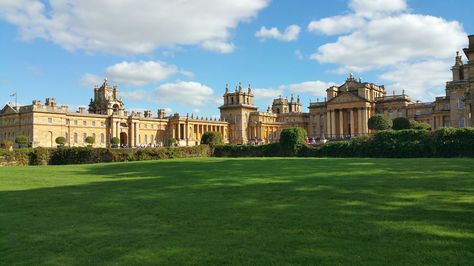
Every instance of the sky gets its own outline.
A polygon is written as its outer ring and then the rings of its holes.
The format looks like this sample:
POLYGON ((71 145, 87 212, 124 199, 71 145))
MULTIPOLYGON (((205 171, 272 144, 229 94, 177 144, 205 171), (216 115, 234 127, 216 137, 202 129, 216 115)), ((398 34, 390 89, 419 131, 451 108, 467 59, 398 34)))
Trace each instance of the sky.
POLYGON ((0 103, 15 102, 10 95, 16 91, 19 105, 31 104, 31 100, 54 97, 60 105, 69 105, 71 110, 88 105, 95 85, 100 85, 105 77, 118 88, 127 110, 156 110, 164 107, 170 113, 193 113, 199 116, 218 116, 226 83, 232 91, 241 81, 243 87, 252 86, 256 105, 264 112, 274 97, 299 95, 305 111, 311 101, 324 100, 326 89, 332 85, 342 84, 351 73, 364 81, 384 85, 388 94, 405 92, 414 100, 433 101, 435 96, 443 95, 445 83, 452 77, 450 71, 456 53, 468 45, 467 35, 474 34, 472 15, 474 1, 470 0, 298 0, 115 0, 0 0, 0 103))

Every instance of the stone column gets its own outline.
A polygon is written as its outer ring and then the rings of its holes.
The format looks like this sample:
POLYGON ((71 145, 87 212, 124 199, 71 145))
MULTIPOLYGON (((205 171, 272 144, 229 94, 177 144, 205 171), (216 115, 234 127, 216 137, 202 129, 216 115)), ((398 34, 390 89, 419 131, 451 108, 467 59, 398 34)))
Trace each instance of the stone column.
POLYGON ((345 109, 339 109, 339 137, 342 138, 344 137, 344 133, 343 126, 344 128, 343 117, 344 112, 343 110, 345 109))
POLYGON ((362 131, 361 133, 365 135, 367 134, 367 129, 366 131, 367 125, 367 108, 365 107, 363 107, 361 111, 362 113, 362 122, 361 120, 362 126, 362 131))
POLYGON ((178 141, 179 142, 181 138, 181 130, 180 125, 181 125, 178 121, 177 128, 177 138, 176 138, 178 141))
POLYGON ((362 108, 358 108, 357 110, 358 118, 358 129, 356 134, 359 136, 363 133, 362 115, 362 108))
POLYGON ((116 133, 115 137, 120 137, 119 126, 119 122, 115 122, 115 126, 116 128, 115 135, 116 133))
POLYGON ((331 113, 331 138, 337 137, 336 136, 336 123, 335 110, 332 110, 331 113))
POLYGON ((354 114, 353 109, 350 109, 350 132, 351 138, 354 137, 354 114))
POLYGON ((330 115, 330 111, 327 111, 326 114, 326 125, 325 129, 326 133, 326 138, 329 138, 331 136, 331 132, 330 115))
POLYGON ((134 130, 135 132, 134 125, 136 123, 131 122, 130 124, 130 128, 129 133, 130 134, 129 139, 129 145, 130 147, 134 147, 135 142, 134 139, 135 141, 134 134, 134 130))

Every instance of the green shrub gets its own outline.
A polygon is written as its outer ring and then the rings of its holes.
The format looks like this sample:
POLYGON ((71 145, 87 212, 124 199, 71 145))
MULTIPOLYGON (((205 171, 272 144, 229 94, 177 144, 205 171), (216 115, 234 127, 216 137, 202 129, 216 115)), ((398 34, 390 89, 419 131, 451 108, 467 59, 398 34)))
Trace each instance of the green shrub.
POLYGON ((370 117, 368 121, 368 128, 375 131, 384 130, 390 129, 392 125, 392 120, 382 115, 375 115, 371 117, 370 117))
POLYGON ((410 120, 410 127, 411 129, 422 130, 429 130, 431 129, 431 125, 427 124, 429 123, 419 122, 414 120, 410 120))
POLYGON ((279 143, 271 143, 273 144, 259 145, 233 145, 229 144, 225 145, 219 145, 214 148, 213 152, 213 156, 218 157, 270 157, 283 156, 282 154, 281 147, 279 143))
POLYGON ((415 130, 409 129, 407 130, 402 130, 396 131, 392 130, 378 131, 370 140, 367 148, 370 157, 383 157, 387 158, 392 157, 429 157, 433 155, 433 146, 430 132, 425 130, 415 130))
POLYGON ((85 138, 85 142, 89 145, 87 146, 92 147, 95 142, 95 138, 92 136, 88 136, 85 138))
POLYGON ((474 128, 441 128, 433 132, 433 137, 435 153, 435 156, 446 157, 459 157, 461 156, 474 157, 474 128))
POLYGON ((175 146, 177 143, 177 139, 173 138, 169 138, 167 141, 167 145, 170 147, 175 146))
POLYGON ((58 136, 55 140, 55 143, 59 145, 58 146, 62 147, 63 146, 64 146, 66 142, 66 138, 62 136, 59 137, 58 136))
POLYGON ((8 140, 3 140, 0 144, 0 146, 4 149, 9 150, 13 147, 13 143, 12 141, 7 139, 8 140))
POLYGON ((392 129, 395 130, 399 130, 410 129, 410 123, 409 119, 408 119, 404 117, 398 117, 394 119, 393 118, 393 122, 392 129))
POLYGON ((18 135, 15 139, 15 143, 18 144, 19 148, 24 148, 28 147, 29 139, 27 136, 23 135, 18 135))
POLYGON ((287 128, 283 129, 280 135, 280 138, 279 143, 281 147, 281 151, 286 155, 289 156, 293 156, 297 154, 300 147, 306 143, 307 133, 305 129, 300 127, 290 127, 292 128, 287 128))
POLYGON ((29 164, 32 165, 45 165, 49 164, 50 161, 51 153, 50 149, 45 148, 41 147, 36 147, 38 148, 33 149, 29 155, 29 164))
POLYGON ((0 166, 19 166, 28 165, 29 163, 30 154, 32 150, 33 149, 19 149, 11 151, 9 150, 5 150, 1 149, 0 152, 0 166))
POLYGON ((222 135, 220 132, 206 132, 202 135, 201 140, 201 144, 204 144, 209 145, 212 147, 213 147, 217 145, 221 145, 224 143, 222 135))
POLYGON ((117 148, 118 146, 119 143, 120 145, 120 139, 117 137, 112 137, 110 141, 110 142, 112 146, 112 148, 117 148))

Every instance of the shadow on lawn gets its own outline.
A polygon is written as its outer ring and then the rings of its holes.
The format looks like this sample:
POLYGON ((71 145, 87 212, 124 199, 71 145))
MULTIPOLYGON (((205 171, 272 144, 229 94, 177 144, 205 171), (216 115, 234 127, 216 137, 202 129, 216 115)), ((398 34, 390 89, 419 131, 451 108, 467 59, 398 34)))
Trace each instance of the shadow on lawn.
POLYGON ((60 187, 0 193, 0 232, 5 238, 0 244, 0 253, 7 264, 21 261, 27 264, 101 264, 105 262, 125 264, 159 263, 164 264, 283 264, 469 264, 474 258, 474 179, 471 167, 472 161, 436 159, 416 160, 348 159, 217 159, 162 161, 119 164, 87 165, 87 171, 78 173, 100 177, 104 181, 85 185, 60 187))

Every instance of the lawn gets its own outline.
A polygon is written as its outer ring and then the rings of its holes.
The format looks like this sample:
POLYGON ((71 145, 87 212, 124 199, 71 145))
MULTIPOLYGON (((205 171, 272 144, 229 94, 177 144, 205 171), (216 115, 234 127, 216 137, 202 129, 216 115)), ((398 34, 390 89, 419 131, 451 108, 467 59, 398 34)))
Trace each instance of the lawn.
POLYGON ((111 264, 131 265, 144 264, 192 264, 207 265, 214 264, 265 265, 269 264, 366 265, 472 265, 474 258, 474 159, 363 159, 271 158, 230 159, 208 158, 87 165, 0 168, 0 264, 94 265, 111 264))

